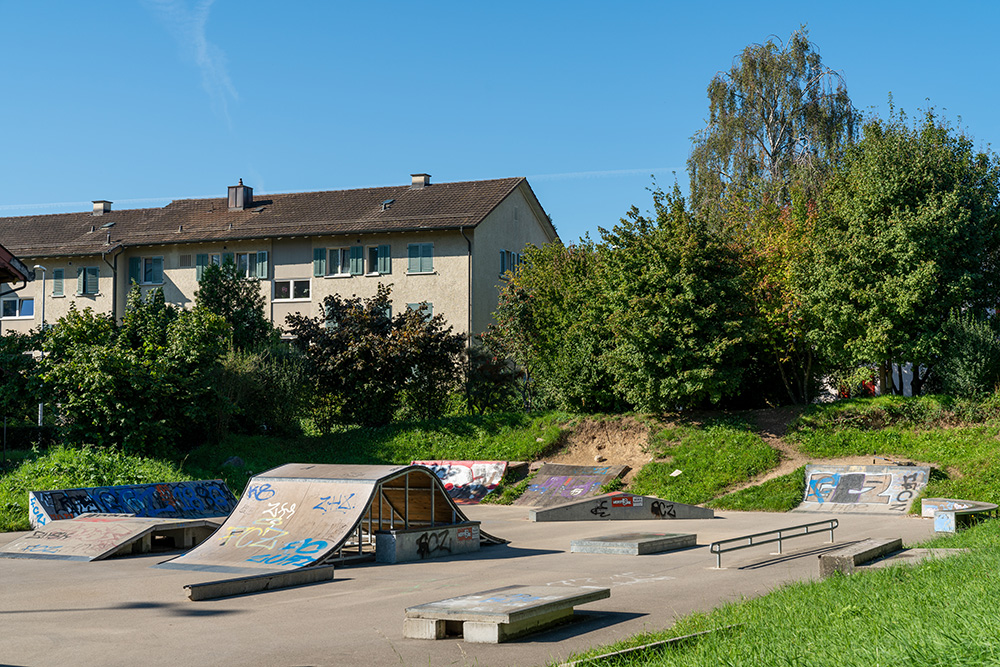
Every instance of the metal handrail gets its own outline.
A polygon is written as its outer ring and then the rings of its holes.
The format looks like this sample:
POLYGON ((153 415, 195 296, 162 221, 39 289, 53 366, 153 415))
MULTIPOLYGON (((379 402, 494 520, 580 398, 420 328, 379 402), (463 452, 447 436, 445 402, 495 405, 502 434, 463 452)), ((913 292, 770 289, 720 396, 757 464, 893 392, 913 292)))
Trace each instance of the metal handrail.
POLYGON ((732 538, 711 543, 709 550, 717 556, 717 568, 721 569, 721 554, 723 553, 776 542, 778 543, 778 554, 782 554, 782 540, 805 536, 817 532, 828 530, 830 534, 830 543, 834 542, 834 529, 839 526, 839 522, 836 518, 823 521, 805 524, 732 538), (803 532, 790 535, 782 534, 789 531, 804 530, 803 532), (746 541, 747 543, 728 547, 724 545, 746 541), (762 537, 770 537, 770 539, 754 540, 762 537), (809 529, 820 527, 816 530, 809 529))

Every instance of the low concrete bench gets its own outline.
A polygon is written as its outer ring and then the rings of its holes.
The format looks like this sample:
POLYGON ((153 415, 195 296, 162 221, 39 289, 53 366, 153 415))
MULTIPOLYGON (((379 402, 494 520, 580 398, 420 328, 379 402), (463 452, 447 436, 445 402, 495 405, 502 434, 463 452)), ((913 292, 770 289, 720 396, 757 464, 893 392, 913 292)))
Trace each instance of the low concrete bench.
POLYGON ((901 537, 891 539, 868 539, 819 556, 820 566, 820 576, 824 578, 829 576, 836 572, 847 574, 853 573, 857 566, 903 549, 901 537))
POLYGON ((185 585, 189 592, 189 599, 193 601, 209 600, 257 592, 304 585, 313 583, 334 580, 334 565, 321 565, 319 566, 303 567, 283 572, 247 576, 185 585))
POLYGON ((544 586, 510 586, 411 607, 405 610, 404 637, 419 639, 438 639, 460 636, 468 643, 498 643, 567 622, 574 613, 573 606, 610 597, 610 589, 544 586))

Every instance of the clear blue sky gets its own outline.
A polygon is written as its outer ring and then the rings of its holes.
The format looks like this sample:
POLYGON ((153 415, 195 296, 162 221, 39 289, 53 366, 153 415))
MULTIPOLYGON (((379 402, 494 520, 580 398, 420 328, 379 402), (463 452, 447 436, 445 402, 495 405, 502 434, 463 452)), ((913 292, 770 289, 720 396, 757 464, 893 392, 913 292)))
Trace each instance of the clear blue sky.
POLYGON ((411 172, 430 172, 434 182, 526 176, 566 242, 615 224, 632 205, 650 209, 651 173, 664 186, 672 185, 674 170, 683 187, 691 135, 705 124, 707 82, 746 45, 776 35, 784 39, 804 22, 826 65, 842 72, 857 108, 886 115, 888 94, 911 115, 930 103, 967 130, 980 146, 1000 147, 1000 61, 995 48, 1000 6, 990 2, 712 2, 418 2, 99 1, 71 3, 5 2, 0 6, 0 48, 4 51, 0 216, 88 210, 93 199, 113 199, 116 209, 160 206, 175 198, 222 196, 240 177, 259 194, 405 184, 411 172))

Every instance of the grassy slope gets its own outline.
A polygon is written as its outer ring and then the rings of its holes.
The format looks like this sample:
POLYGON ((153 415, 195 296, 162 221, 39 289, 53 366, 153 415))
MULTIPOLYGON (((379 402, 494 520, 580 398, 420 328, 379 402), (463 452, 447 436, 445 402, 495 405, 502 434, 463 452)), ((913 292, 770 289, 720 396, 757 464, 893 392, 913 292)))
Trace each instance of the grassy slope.
POLYGON ((613 662, 595 661, 587 665, 626 667, 661 665, 700 667, 723 665, 757 666, 784 665, 837 665, 841 667, 924 665, 1000 665, 1000 616, 994 604, 1000 590, 1000 521, 989 521, 954 537, 933 540, 933 547, 970 547, 971 553, 931 561, 914 567, 898 566, 848 577, 837 575, 824 581, 789 585, 761 598, 730 604, 706 614, 695 614, 681 619, 667 631, 636 636, 615 645, 597 648, 583 655, 593 655, 734 624, 743 624, 732 632, 712 634, 683 646, 619 659, 613 662))

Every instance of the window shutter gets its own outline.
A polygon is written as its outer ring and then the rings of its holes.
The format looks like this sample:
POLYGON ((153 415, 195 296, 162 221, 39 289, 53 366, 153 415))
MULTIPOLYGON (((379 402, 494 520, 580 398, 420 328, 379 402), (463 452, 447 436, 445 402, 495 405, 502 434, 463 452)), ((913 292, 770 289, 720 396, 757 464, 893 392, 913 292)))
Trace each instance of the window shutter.
POLYGON ((408 244, 408 266, 407 271, 410 273, 416 273, 420 271, 420 244, 408 244))
POLYGON ((92 269, 93 273, 93 287, 90 293, 97 294, 100 290, 99 286, 100 270, 100 266, 90 267, 89 266, 88 271, 92 269))
POLYGON ((390 245, 380 245, 378 248, 378 264, 377 271, 381 274, 391 274, 391 252, 390 245))
POLYGON ((425 318, 429 320, 433 317, 433 304, 430 302, 423 302, 425 318))
POLYGON ((133 257, 129 259, 129 283, 141 283, 141 258, 137 257, 133 257))
POLYGON ((227 262, 230 263, 235 264, 235 258, 234 253, 230 252, 222 253, 222 263, 224 266, 227 262))
POLYGON ((259 251, 257 254, 256 273, 256 277, 265 280, 269 277, 268 256, 267 251, 259 251))
POLYGON ((163 257, 156 257, 152 259, 152 272, 151 278, 153 283, 163 283, 163 257))
POLYGON ((500 274, 506 273, 506 255, 504 250, 500 250, 500 274))
POLYGON ((426 244, 421 244, 420 271, 423 272, 429 272, 433 271, 433 244, 428 243, 426 244))
POLYGON ((350 249, 350 275, 359 275, 363 274, 363 248, 359 246, 352 246, 350 249))
POLYGON ((84 294, 85 280, 85 269, 82 267, 77 267, 77 294, 80 295, 84 294))
POLYGON ((314 248, 313 259, 313 268, 314 276, 318 277, 326 275, 327 271, 326 267, 327 257, 327 252, 325 248, 314 248))
POLYGON ((201 281, 205 270, 209 262, 209 254, 196 254, 196 279, 199 283, 201 281))
POLYGON ((52 292, 53 296, 64 296, 64 269, 55 269, 53 272, 53 290, 52 292))

